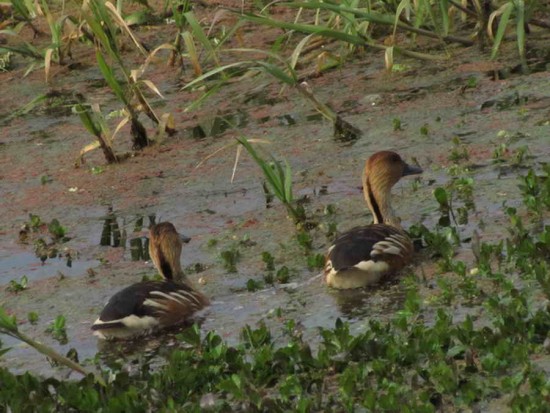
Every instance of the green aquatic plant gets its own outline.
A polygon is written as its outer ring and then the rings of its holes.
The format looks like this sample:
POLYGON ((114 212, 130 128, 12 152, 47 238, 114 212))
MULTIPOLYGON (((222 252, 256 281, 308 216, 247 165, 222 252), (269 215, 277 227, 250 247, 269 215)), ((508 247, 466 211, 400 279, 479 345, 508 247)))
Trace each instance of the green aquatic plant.
POLYGON ((264 286, 262 282, 257 280, 252 279, 248 279, 248 280, 246 283, 246 287, 247 291, 252 292, 262 289, 264 286))
POLYGON ((62 344, 68 344, 68 339, 66 329, 66 319, 63 315, 59 315, 52 321, 46 330, 47 333, 51 334, 51 336, 62 344))
POLYGON ((262 254, 262 260, 265 264, 266 268, 265 267, 266 271, 274 271, 275 267, 274 262, 275 260, 272 254, 267 251, 263 251, 262 254))
POLYGON ((425 123, 425 124, 422 125, 420 129, 420 133, 422 136, 426 136, 429 135, 429 125, 425 123))
POLYGON ((313 239, 310 233, 311 232, 309 232, 305 230, 301 230, 296 234, 296 238, 298 243, 304 250, 306 254, 310 252, 312 250, 313 246, 313 239))
POLYGON ((312 254, 307 256, 307 265, 310 270, 317 270, 322 269, 325 265, 325 255, 320 253, 315 253, 317 254, 312 254))
POLYGON ((494 150, 492 155, 494 162, 501 163, 506 161, 505 157, 506 158, 509 152, 508 147, 505 143, 501 143, 494 150))
POLYGON ((27 318, 30 324, 35 325, 39 320, 39 316, 37 312, 32 311, 28 313, 27 318))
POLYGON ((80 152, 79 157, 75 163, 78 166, 83 162, 83 155, 99 146, 102 151, 107 163, 114 163, 118 162, 118 156, 114 153, 113 144, 114 135, 111 134, 105 118, 97 104, 89 106, 82 104, 76 104, 73 109, 73 110, 79 117, 86 130, 95 137, 97 141, 84 147, 80 152))
MULTIPOLYGON (((174 66, 178 58, 181 58, 182 52, 182 47, 181 42, 183 38, 183 34, 187 25, 187 21, 185 18, 185 14, 191 10, 191 5, 189 0, 178 0, 176 1, 166 2, 165 5, 171 8, 173 22, 178 29, 176 37, 172 44, 173 48, 170 55, 169 64, 170 66, 174 66)), ((189 50, 190 58, 193 62, 193 56, 197 55, 189 50)), ((194 62, 192 66, 196 66, 194 62)), ((197 70, 194 71, 197 75, 197 70)))
POLYGON ((291 275, 291 271, 290 270, 287 266, 283 265, 276 272, 275 278, 279 283, 284 284, 288 283, 290 279, 291 275))
POLYGON ((9 52, 0 53, 0 72, 7 72, 11 69, 12 65, 12 61, 11 58, 13 55, 13 53, 8 51, 9 52))
POLYGON ((445 186, 434 189, 433 193, 434 197, 438 203, 441 214, 439 222, 439 226, 449 226, 452 222, 456 225, 463 225, 468 223, 469 215, 469 211, 475 211, 474 190, 474 181, 468 168, 461 163, 469 158, 467 148, 461 144, 459 138, 453 138, 453 148, 449 158, 454 163, 448 169, 448 173, 452 178, 445 186))
POLYGON ((544 212, 550 209, 550 163, 545 163, 542 167, 542 173, 538 174, 532 169, 529 170, 527 174, 520 179, 519 187, 523 197, 524 204, 533 215, 538 218, 542 217, 544 212))
POLYGON ((477 77, 473 76, 469 76, 466 81, 465 86, 466 88, 471 89, 477 88, 478 84, 479 81, 477 77))
MULTIPOLYGON (((492 45, 492 58, 496 57, 506 33, 506 29, 513 24, 516 29, 516 42, 522 67, 527 71, 526 52, 526 35, 530 29, 529 25, 546 27, 546 23, 540 21, 534 17, 544 10, 543 2, 539 1, 526 2, 517 0, 511 0, 489 3, 476 0, 466 4, 454 0, 433 2, 404 0, 397 2, 368 2, 366 6, 357 0, 338 2, 328 1, 290 2, 267 6, 258 13, 240 13, 243 19, 262 25, 281 28, 287 31, 286 37, 295 36, 295 32, 306 34, 293 53, 296 61, 306 43, 325 45, 330 39, 342 43, 339 55, 345 58, 362 47, 385 50, 385 62, 387 70, 395 70, 394 55, 399 54, 419 59, 441 59, 446 57, 411 50, 410 41, 415 42, 419 36, 444 44, 455 43, 470 47, 476 41, 483 46, 487 39, 486 32, 492 45), (278 20, 267 12, 271 7, 285 7, 291 10, 298 10, 293 22, 283 19, 278 20), (471 23, 470 36, 457 36, 454 32, 463 29, 466 21, 471 23), (404 37, 397 33, 409 33, 407 47, 402 46, 404 37), (383 34, 384 43, 374 36, 374 32, 383 34), (314 14, 313 18, 304 10, 311 10, 314 14)), ((319 48, 318 54, 319 58, 329 52, 319 48)))
POLYGON ((77 19, 69 14, 63 14, 56 19, 51 11, 48 2, 44 0, 34 2, 18 0, 12 0, 11 2, 17 12, 33 30, 36 36, 46 34, 41 31, 33 24, 33 20, 43 17, 49 29, 50 39, 50 43, 45 46, 41 45, 37 47, 27 40, 21 33, 22 26, 18 25, 14 25, 8 29, 0 30, 0 33, 7 35, 13 38, 18 43, 10 44, 4 44, 0 46, 0 51, 6 51, 33 59, 26 71, 25 76, 37 67, 44 67, 45 73, 45 81, 49 83, 52 61, 60 65, 65 64, 65 56, 70 54, 70 50, 72 43, 80 39, 83 33, 77 28, 77 19))
POLYGON ((67 240, 66 233, 67 232, 66 228, 61 225, 58 219, 54 218, 48 225, 48 229, 49 233, 53 236, 54 240, 58 241, 63 242, 67 240))
MULTIPOLYGON (((177 336, 187 345, 169 352, 167 363, 157 370, 143 366, 139 375, 133 376, 120 370, 111 370, 110 385, 100 391, 106 397, 98 397, 98 390, 88 378, 81 381, 55 381, 55 392, 37 392, 33 403, 39 402, 42 407, 54 406, 61 400, 71 409, 93 411, 115 405, 130 409, 147 406, 153 409, 181 409, 197 411, 206 409, 233 410, 244 407, 249 411, 315 411, 368 409, 374 411, 433 411, 450 406, 467 409, 489 399, 508 396, 511 389, 518 392, 508 403, 527 409, 541 405, 542 398, 536 394, 548 388, 548 380, 536 374, 538 370, 530 358, 550 324, 550 315, 545 309, 527 308, 530 289, 515 291, 512 284, 502 286, 502 292, 486 304, 491 317, 482 327, 469 315, 455 321, 447 308, 438 309, 428 324, 423 318, 425 308, 414 279, 408 278, 403 281, 406 296, 401 310, 387 321, 370 319, 361 333, 352 333, 349 324, 338 319, 333 327, 319 329, 320 343, 316 349, 300 334, 298 325, 291 320, 285 323, 283 342, 264 325, 242 328, 238 345, 229 345, 215 332, 201 332, 198 326, 191 327, 177 336)), ((0 378, 11 385, 0 387, 0 401, 12 396, 11 404, 25 409, 29 399, 21 396, 35 389, 40 382, 29 378, 24 381, 0 368, 0 378)))
POLYGON ((392 121, 393 130, 396 131, 402 131, 403 129, 402 121, 398 118, 393 118, 392 121))
POLYGON ((232 246, 232 247, 226 250, 221 251, 220 256, 223 262, 224 267, 227 271, 233 273, 238 271, 236 265, 239 261, 241 257, 241 254, 239 250, 236 246, 232 246))
POLYGON ((422 224, 418 224, 416 225, 412 225, 409 229, 409 233, 412 239, 419 240, 426 245, 432 257, 439 259, 439 266, 441 271, 451 271, 453 268, 453 259, 456 249, 461 243, 456 227, 448 226, 438 226, 432 231, 422 224))
POLYGON ((26 290, 28 287, 28 280, 26 275, 23 275, 20 280, 20 281, 13 280, 13 279, 9 281, 8 285, 5 289, 10 292, 17 293, 26 290))
POLYGON ((467 146, 464 144, 462 144, 460 138, 456 137, 453 137, 452 142, 453 146, 451 150, 450 154, 448 158, 451 161, 455 164, 459 164, 461 161, 465 161, 469 160, 469 155, 467 146))
POLYGON ((252 157, 256 163, 261 169, 265 179, 274 195, 281 201, 296 224, 301 223, 305 221, 305 213, 295 204, 292 187, 292 171, 290 165, 285 160, 284 167, 282 162, 277 160, 271 155, 267 156, 271 159, 268 160, 258 152, 246 138, 242 137, 236 139, 246 150, 252 157))
MULTIPOLYGON (((427 30, 423 30, 401 21, 397 21, 389 14, 383 15, 371 12, 363 8, 356 7, 352 5, 323 2, 289 2, 284 5, 294 9, 311 9, 320 13, 326 13, 327 19, 321 18, 312 23, 288 22, 257 14, 247 13, 241 14, 242 19, 259 24, 311 35, 316 35, 324 38, 337 40, 356 48, 361 47, 368 47, 386 52, 386 60, 388 64, 388 57, 393 56, 394 52, 407 56, 430 60, 441 60, 441 56, 431 55, 408 50, 395 45, 388 46, 375 42, 365 30, 369 25, 376 24, 391 26, 395 25, 400 29, 430 37, 439 37, 438 35, 427 30), (338 25, 338 21, 347 22, 342 29, 338 25), (332 22, 337 24, 331 27, 332 22)), ((446 39, 472 44, 471 41, 455 37, 447 36, 446 39)), ((392 66, 387 64, 388 69, 392 66)))
POLYGON ((476 209, 473 199, 473 181, 469 178, 461 178, 459 179, 454 179, 448 184, 446 189, 439 187, 434 190, 434 196, 439 204, 440 207, 441 217, 439 221, 439 225, 444 226, 449 226, 451 223, 451 217, 455 225, 463 225, 468 223, 468 211, 476 209), (452 202, 458 200, 465 202, 462 206, 455 207, 452 202))
POLYGON ((45 185, 49 183, 53 182, 53 178, 51 176, 47 175, 43 175, 40 177, 40 181, 41 185, 45 185))

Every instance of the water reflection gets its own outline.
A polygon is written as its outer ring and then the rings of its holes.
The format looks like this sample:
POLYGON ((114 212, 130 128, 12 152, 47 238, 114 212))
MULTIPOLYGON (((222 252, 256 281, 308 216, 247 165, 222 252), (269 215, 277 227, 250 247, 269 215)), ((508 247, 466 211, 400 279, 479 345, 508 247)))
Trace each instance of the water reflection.
POLYGON ((240 129, 246 127, 249 122, 249 116, 247 112, 241 110, 233 113, 204 118, 195 126, 187 130, 187 133, 196 139, 201 139, 207 137, 211 137, 220 135, 230 129, 240 129))
POLYGON ((406 291, 395 282, 389 281, 381 285, 377 285, 376 288, 368 288, 348 290, 335 290, 329 289, 330 294, 334 300, 344 318, 352 320, 366 318, 370 316, 383 316, 387 314, 394 314, 397 309, 402 308, 406 295, 406 291))
MULTIPOLYGON (((130 257, 132 261, 148 260, 150 259, 148 251, 149 239, 142 233, 148 228, 156 223, 156 214, 151 214, 146 217, 140 214, 131 219, 133 225, 129 239, 129 245, 130 257), (144 225, 147 218, 148 224, 144 225)), ((109 207, 106 217, 103 222, 103 226, 100 239, 100 246, 121 247, 126 248, 127 241, 128 237, 126 229, 126 218, 117 216, 113 211, 112 207, 109 207)))

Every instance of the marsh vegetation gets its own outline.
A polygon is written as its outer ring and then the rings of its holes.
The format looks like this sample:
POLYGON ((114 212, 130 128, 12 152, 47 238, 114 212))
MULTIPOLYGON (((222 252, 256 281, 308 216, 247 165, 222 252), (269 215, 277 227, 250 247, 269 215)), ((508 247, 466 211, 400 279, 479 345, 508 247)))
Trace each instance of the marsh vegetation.
POLYGON ((368 0, 283 2, 252 1, 78 2, 0 0, 0 122, 3 128, 2 152, 3 206, 0 312, 0 407, 13 411, 426 411, 547 411, 550 404, 550 367, 550 179, 548 125, 550 9, 545 1, 368 0), (377 289, 339 294, 322 286, 318 277, 327 247, 341 231, 366 222, 358 172, 368 154, 391 147, 417 159, 427 173, 399 187, 397 209, 418 248, 414 264, 377 289), (97 348, 89 337, 89 326, 111 291, 156 274, 144 266, 147 224, 167 217, 190 230, 193 240, 184 254, 185 272, 203 285, 214 304, 198 324, 140 344, 114 344, 97 348))

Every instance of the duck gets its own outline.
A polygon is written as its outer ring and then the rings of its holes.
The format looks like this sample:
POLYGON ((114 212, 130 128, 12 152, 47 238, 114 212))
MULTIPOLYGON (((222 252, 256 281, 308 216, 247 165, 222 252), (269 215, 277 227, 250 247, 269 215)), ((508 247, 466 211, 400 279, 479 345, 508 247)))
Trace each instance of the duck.
POLYGON ((340 235, 329 248, 326 255, 324 271, 324 280, 328 286, 337 289, 349 289, 366 287, 376 284, 382 279, 398 271, 411 261, 414 250, 413 243, 401 226, 400 220, 393 211, 391 204, 391 189, 402 177, 419 174, 423 172, 421 168, 406 163, 397 152, 389 151, 381 151, 370 156, 366 162, 362 177, 363 191, 365 199, 373 217, 373 224, 354 228, 340 235))
POLYGON ((180 257, 184 241, 189 241, 181 236, 171 222, 161 222, 150 227, 149 234, 149 254, 155 266, 164 279, 160 281, 144 281, 136 283, 125 288, 113 295, 91 327, 95 335, 102 339, 129 339, 148 334, 153 332, 189 322, 194 314, 209 305, 209 300, 204 294, 195 289, 181 268, 180 257))

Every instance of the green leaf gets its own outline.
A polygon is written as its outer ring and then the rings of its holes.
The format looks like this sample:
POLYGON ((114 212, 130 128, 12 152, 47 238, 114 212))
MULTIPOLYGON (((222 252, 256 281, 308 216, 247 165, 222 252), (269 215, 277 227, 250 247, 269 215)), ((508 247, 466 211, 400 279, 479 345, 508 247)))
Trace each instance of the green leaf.
POLYGON ((398 6, 395 13, 395 20, 394 24, 393 35, 395 36, 400 19, 399 19, 401 15, 404 10, 410 8, 410 0, 401 0, 401 1, 398 6))
POLYGON ((516 6, 516 21, 517 43, 518 49, 521 62, 524 68, 528 68, 527 67, 525 52, 525 7, 524 0, 516 0, 515 4, 516 6))
POLYGON ((123 89, 121 85, 115 77, 113 72, 110 66, 106 62, 99 48, 96 52, 96 60, 97 58, 99 68, 112 91, 114 92, 117 97, 125 106, 129 106, 129 103, 126 97, 123 89))
POLYGON ((8 332, 15 333, 19 330, 18 329, 16 321, 15 316, 10 316, 6 313, 5 309, 1 306, 0 307, 0 330, 4 330, 8 332))
POLYGON ((88 108, 85 107, 81 104, 75 104, 74 107, 74 111, 78 114, 80 118, 82 123, 89 132, 96 137, 100 136, 101 132, 101 128, 99 124, 95 122, 88 108))
POLYGON ((285 194, 285 198, 287 202, 291 202, 293 201, 292 180, 292 171, 290 166, 288 162, 285 160, 285 172, 283 173, 285 181, 284 182, 285 194))
POLYGON ((448 207, 449 205, 448 195, 446 190, 441 187, 439 187, 435 189, 433 193, 435 198, 440 205, 440 206, 444 207, 448 207))
POLYGON ((21 0, 11 0, 11 3, 18 14, 19 13, 24 19, 25 20, 30 21, 31 17, 28 9, 25 3, 21 0))
POLYGON ((193 12, 183 13, 192 30, 194 37, 199 40, 199 41, 208 52, 210 57, 215 61, 216 65, 219 65, 219 60, 217 57, 216 52, 210 41, 195 16, 193 12))
POLYGON ((449 34, 450 23, 449 18, 449 7, 448 0, 439 0, 439 4, 441 16, 443 27, 443 33, 445 36, 449 34))
POLYGON ((207 72, 191 81, 182 88, 183 90, 188 89, 219 73, 223 72, 229 69, 237 67, 246 67, 250 66, 251 62, 247 61, 242 61, 233 63, 218 67, 207 72))
POLYGON ((309 34, 314 34, 339 40, 349 43, 359 45, 368 45, 364 38, 343 32, 330 29, 322 26, 294 23, 269 19, 264 17, 251 14, 245 14, 240 17, 246 20, 265 25, 309 34))
POLYGON ((513 3, 509 2, 504 5, 501 9, 503 10, 498 27, 494 42, 492 47, 492 51, 491 58, 495 58, 500 46, 500 44, 504 36, 506 28, 508 24, 513 7, 513 3))
POLYGON ((0 358, 10 350, 11 350, 11 347, 7 347, 9 348, 0 348, 0 358))

